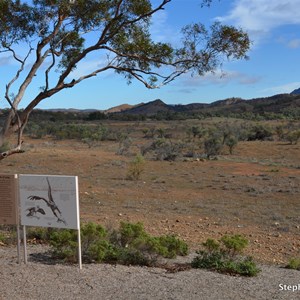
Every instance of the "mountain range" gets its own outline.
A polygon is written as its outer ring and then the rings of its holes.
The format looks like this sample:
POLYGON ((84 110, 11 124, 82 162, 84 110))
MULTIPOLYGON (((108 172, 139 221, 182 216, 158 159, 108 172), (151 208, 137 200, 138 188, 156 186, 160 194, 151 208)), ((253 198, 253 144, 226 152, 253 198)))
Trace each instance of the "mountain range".
POLYGON ((300 93, 300 88, 296 89, 295 90, 290 93, 294 95, 299 95, 300 93))
POLYGON ((287 109, 300 108, 300 89, 298 89, 289 94, 280 94, 269 97, 246 100, 239 98, 232 98, 216 101, 209 104, 205 103, 192 103, 184 105, 183 104, 173 105, 166 104, 160 99, 132 106, 128 105, 129 104, 114 107, 102 112, 107 113, 111 113, 135 115, 141 115, 150 116, 159 113, 184 113, 189 114, 202 112, 203 113, 216 113, 220 112, 225 113, 235 113, 235 114, 248 112, 255 113, 262 113, 266 112, 271 113, 280 113, 287 109))
MULTIPOLYGON (((232 114, 252 113, 256 114, 271 113, 281 113, 287 110, 295 113, 299 116, 300 112, 300 87, 289 94, 279 94, 269 97, 246 100, 241 98, 229 98, 224 100, 220 100, 210 103, 200 103, 180 104, 172 105, 164 103, 160 98, 146 103, 140 103, 136 105, 124 104, 110 108, 106 110, 88 109, 81 110, 72 108, 68 109, 35 109, 35 113, 42 112, 53 112, 68 113, 80 115, 87 115, 91 113, 97 113, 117 115, 137 115, 152 116, 159 113, 166 114, 182 113, 186 115, 199 114, 227 115, 232 114)), ((0 116, 3 115, 3 110, 0 109, 0 116)))

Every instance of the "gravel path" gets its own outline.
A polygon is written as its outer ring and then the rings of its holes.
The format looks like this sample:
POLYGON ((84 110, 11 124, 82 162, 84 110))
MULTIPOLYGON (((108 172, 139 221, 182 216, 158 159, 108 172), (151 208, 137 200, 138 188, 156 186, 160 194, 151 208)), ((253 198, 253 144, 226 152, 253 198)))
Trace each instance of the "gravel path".
POLYGON ((17 263, 16 248, 0 247, 0 300, 6 300, 31 299, 29 300, 41 299, 45 300, 50 299, 85 299, 110 300, 124 299, 128 300, 161 299, 195 300, 202 299, 215 299, 219 300, 226 299, 300 299, 300 272, 273 266, 261 266, 262 271, 258 276, 253 278, 235 277, 197 269, 192 269, 175 273, 169 273, 165 269, 141 267, 128 267, 119 265, 97 264, 84 264, 82 271, 75 265, 51 264, 45 260, 38 260, 39 254, 46 250, 41 246, 29 246, 28 251, 29 257, 27 265, 17 263), (297 291, 288 290, 288 285, 294 285, 297 291), (280 283, 285 290, 280 290, 280 283))

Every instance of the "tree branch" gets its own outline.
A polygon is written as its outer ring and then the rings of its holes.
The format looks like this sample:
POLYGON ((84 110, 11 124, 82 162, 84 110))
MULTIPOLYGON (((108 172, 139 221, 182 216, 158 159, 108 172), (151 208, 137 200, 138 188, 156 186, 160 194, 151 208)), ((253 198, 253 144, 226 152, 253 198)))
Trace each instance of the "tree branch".
POLYGON ((16 74, 14 78, 6 85, 6 89, 5 98, 9 103, 11 107, 13 107, 12 102, 9 95, 9 91, 11 86, 19 77, 21 73, 24 69, 24 68, 26 61, 33 49, 31 46, 25 58, 22 60, 18 58, 14 50, 10 47, 8 47, 8 51, 11 52, 12 52, 14 59, 20 63, 21 65, 16 74))
POLYGON ((6 158, 11 155, 19 153, 24 153, 25 151, 21 149, 21 144, 16 147, 7 151, 0 153, 0 161, 6 158))

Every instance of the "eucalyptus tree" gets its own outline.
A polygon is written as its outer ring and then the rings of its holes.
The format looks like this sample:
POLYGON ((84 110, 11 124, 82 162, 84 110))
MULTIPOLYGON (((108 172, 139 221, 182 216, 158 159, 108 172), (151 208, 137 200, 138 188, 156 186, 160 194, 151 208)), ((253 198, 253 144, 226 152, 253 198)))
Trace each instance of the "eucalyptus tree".
MULTIPOLYGON (((0 147, 13 138, 15 144, 4 151, 0 151, 0 160, 13 154, 22 152, 23 131, 33 110, 39 103, 64 90, 71 88, 80 83, 103 72, 112 70, 122 76, 129 82, 136 79, 149 89, 160 87, 169 83, 182 74, 187 73, 203 75, 218 68, 225 59, 244 59, 250 44, 248 36, 242 29, 215 23, 209 29, 200 23, 187 24, 182 30, 182 36, 176 46, 172 45, 167 41, 157 43, 151 34, 152 17, 160 11, 173 5, 173 0, 29 0, 25 1, 15 0, 0 0, 0 60, 9 56, 15 61, 17 68, 10 78, 1 74, 1 81, 5 80, 5 89, 0 92, 9 106, 9 110, 2 119, 0 131, 0 147), (99 59, 93 70, 77 77, 74 71, 84 61, 96 54, 99 59), (36 77, 44 82, 29 102, 20 109, 26 91, 36 83, 36 77)), ((203 1, 207 4, 212 1, 203 1)))

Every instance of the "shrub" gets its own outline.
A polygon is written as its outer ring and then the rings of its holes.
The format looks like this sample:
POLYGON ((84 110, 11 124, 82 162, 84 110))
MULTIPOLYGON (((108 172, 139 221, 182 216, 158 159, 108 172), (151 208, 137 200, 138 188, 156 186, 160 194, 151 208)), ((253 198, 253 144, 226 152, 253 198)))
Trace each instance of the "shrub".
POLYGON ((210 252, 217 252, 220 248, 220 243, 213 239, 209 238, 203 243, 203 246, 210 252))
POLYGON ((299 139, 300 139, 300 130, 294 130, 292 131, 287 133, 286 136, 286 140, 290 142, 290 144, 297 144, 299 139))
MULTIPOLYGON (((145 230, 142 223, 133 223, 121 222, 118 230, 108 231, 100 225, 91 222, 81 226, 82 255, 85 262, 101 262, 118 263, 128 265, 153 265, 159 256, 170 258, 176 257, 178 255, 186 255, 188 251, 188 247, 186 243, 174 236, 166 236, 154 237, 148 234, 145 230)), ((76 261, 77 257, 77 234, 71 230, 57 230, 51 234, 51 239, 52 253, 54 257, 60 258, 70 262, 76 261)))
POLYGON ((5 239, 6 239, 5 235, 2 233, 0 233, 0 243, 5 243, 5 239))
POLYGON ((292 258, 290 259, 288 264, 287 264, 286 268, 290 269, 299 270, 300 272, 300 257, 298 258, 292 258))
POLYGON ((166 236, 161 236, 158 238, 159 240, 160 249, 158 251, 161 256, 168 258, 175 258, 177 255, 184 256, 188 254, 188 245, 183 241, 174 235, 164 235, 166 236))
POLYGON ((238 274, 244 276, 251 276, 249 277, 256 276, 260 271, 260 270, 256 265, 256 264, 251 257, 247 257, 239 261, 231 260, 226 260, 223 265, 222 268, 222 272, 232 274, 238 274))
POLYGON ((166 134, 166 130, 163 128, 158 128, 157 130, 156 128, 157 135, 158 133, 158 138, 164 138, 166 134))
POLYGON ((0 225, 0 243, 8 245, 14 244, 16 243, 17 235, 16 230, 16 226, 14 225, 0 225))
POLYGON ((262 141, 267 140, 271 140, 272 138, 273 133, 271 129, 267 126, 263 126, 262 124, 256 124, 256 125, 252 127, 249 133, 248 137, 248 141, 260 140, 262 141))
POLYGON ((144 134, 144 138, 154 138, 155 133, 156 129, 155 127, 150 127, 152 128, 146 128, 142 130, 143 134, 144 134))
POLYGON ((206 129, 201 126, 191 126, 193 127, 189 127, 186 132, 188 140, 192 136, 193 140, 194 139, 198 137, 200 139, 206 135, 207 131, 206 129))
POLYGON ((69 262, 75 262, 77 258, 77 254, 76 256, 78 246, 77 241, 77 232, 73 230, 70 230, 65 229, 61 230, 58 230, 53 232, 50 237, 50 244, 52 247, 52 256, 61 259, 63 259, 69 262))
POLYGON ((212 157, 219 155, 222 149, 223 145, 219 137, 215 135, 213 135, 204 140, 204 145, 205 153, 208 159, 209 159, 212 157))
POLYGON ((226 251, 229 255, 234 256, 238 254, 241 254, 248 244, 248 240, 242 236, 240 235, 234 235, 230 236, 226 235, 221 238, 221 241, 224 245, 226 249, 226 251))
POLYGON ((129 150, 131 145, 132 145, 132 139, 130 137, 122 135, 119 135, 118 139, 119 141, 119 145, 118 149, 116 153, 118 155, 124 155, 129 154, 129 150))
POLYGON ((145 256, 143 261, 148 261, 149 266, 151 264, 156 260, 157 256, 161 256, 167 258, 173 258, 180 254, 182 256, 187 255, 188 247, 186 243, 173 235, 166 235, 158 237, 154 237, 145 232, 144 228, 142 223, 136 223, 134 224, 125 222, 121 222, 119 230, 113 233, 112 242, 116 245, 123 248, 130 250, 138 256, 137 258, 139 261, 142 254, 145 256))
POLYGON ((209 251, 200 250, 195 252, 199 254, 193 259, 191 264, 193 268, 202 268, 214 270, 218 270, 222 269, 224 262, 224 258, 222 253, 218 251, 209 252, 209 251))
POLYGON ((149 152, 153 154, 154 159, 161 161, 163 160, 170 161, 174 161, 179 157, 182 155, 182 151, 184 147, 183 143, 179 142, 174 142, 170 139, 160 138, 156 138, 151 144, 141 147, 141 152, 144 156, 145 155, 149 152))
POLYGON ((174 161, 180 156, 181 156, 181 152, 183 148, 183 147, 182 143, 178 142, 175 143, 170 140, 165 140, 165 142, 161 144, 161 146, 160 147, 156 149, 155 153, 156 157, 157 160, 174 161))
POLYGON ((237 274, 244 276, 256 276, 260 271, 251 257, 242 257, 241 254, 244 249, 248 244, 248 242, 243 236, 239 235, 233 235, 231 236, 225 235, 218 241, 211 239, 207 239, 206 242, 202 243, 204 250, 199 250, 195 253, 199 254, 193 259, 192 263, 192 267, 197 268, 204 268, 217 271, 222 273, 237 274))
POLYGON ((52 232, 55 231, 51 228, 39 227, 30 227, 27 231, 27 239, 36 241, 41 243, 48 242, 50 241, 52 232))
POLYGON ((51 136, 56 139, 60 140, 65 139, 74 139, 81 140, 88 144, 89 146, 96 142, 111 139, 113 133, 106 126, 102 125, 98 125, 96 126, 87 124, 69 123, 62 122, 40 121, 37 125, 37 123, 30 121, 24 132, 28 134, 32 137, 41 138, 47 135, 51 136))
POLYGON ((144 170, 145 162, 144 158, 141 154, 137 154, 133 160, 129 163, 129 166, 127 172, 126 178, 130 180, 139 180, 144 170))
POLYGON ((227 147, 228 146, 230 154, 233 154, 233 149, 237 146, 238 142, 238 139, 234 136, 232 135, 228 137, 225 139, 225 143, 227 147))

